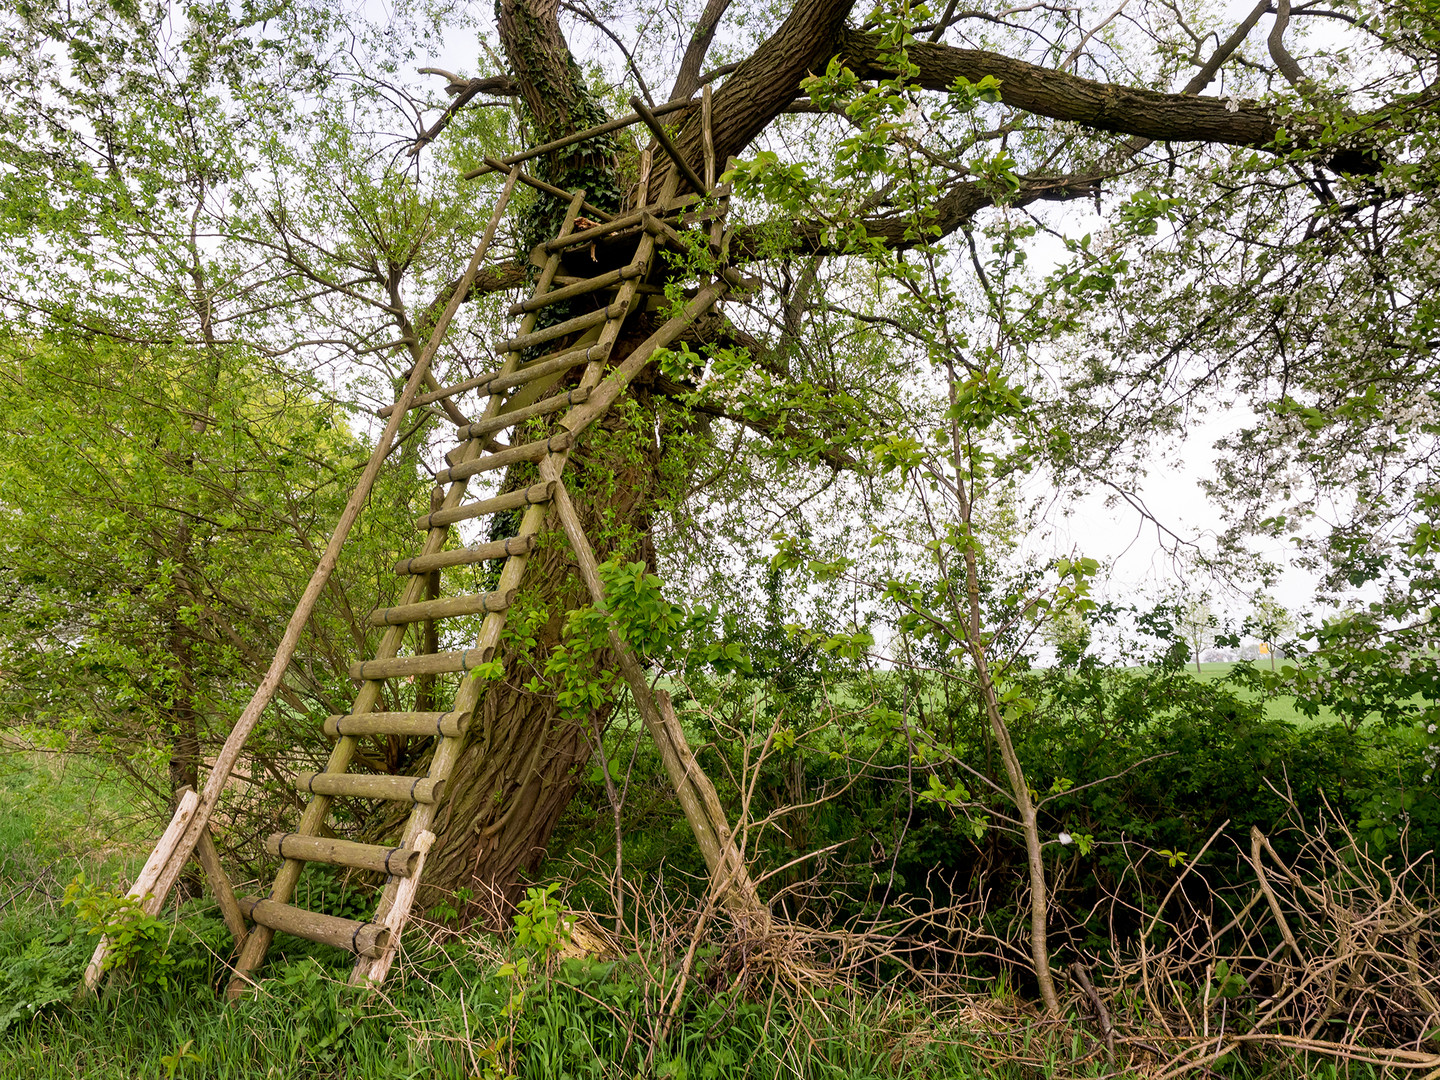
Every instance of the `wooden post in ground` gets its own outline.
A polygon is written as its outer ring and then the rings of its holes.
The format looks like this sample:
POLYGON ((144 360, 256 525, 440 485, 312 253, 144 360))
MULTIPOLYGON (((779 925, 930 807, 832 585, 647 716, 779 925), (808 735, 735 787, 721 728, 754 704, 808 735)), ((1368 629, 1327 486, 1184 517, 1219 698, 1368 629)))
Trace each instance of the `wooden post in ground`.
MULTIPOLYGON (((127 895, 144 901, 152 895, 162 871, 171 859, 183 833, 193 820, 201 796, 188 787, 181 794, 181 798, 171 821, 136 878, 127 895)), ((84 987, 92 990, 97 986, 104 970, 104 961, 108 952, 108 942, 103 937, 97 945, 83 976, 84 987)))

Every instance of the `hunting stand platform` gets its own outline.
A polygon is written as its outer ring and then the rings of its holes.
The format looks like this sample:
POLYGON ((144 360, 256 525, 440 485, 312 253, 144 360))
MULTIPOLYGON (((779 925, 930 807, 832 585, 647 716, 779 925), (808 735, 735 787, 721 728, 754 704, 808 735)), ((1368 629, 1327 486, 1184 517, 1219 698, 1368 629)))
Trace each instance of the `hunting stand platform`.
MULTIPOLYGON (((450 710, 380 712, 386 681, 468 672, 495 656, 510 608, 523 588, 527 563, 549 522, 559 521, 597 608, 605 607, 595 556, 565 485, 565 468, 576 442, 613 407, 639 372, 742 279, 726 264, 728 189, 716 186, 708 85, 702 99, 652 111, 632 99, 636 114, 473 170, 467 178, 497 171, 507 176, 487 228, 396 402, 379 413, 387 425, 283 638, 274 661, 215 761, 202 793, 188 792, 130 891, 151 914, 158 911, 192 855, 197 857, 238 945, 229 992, 235 998, 249 987, 278 930, 354 953, 353 984, 380 984, 394 959, 436 835, 430 829, 487 684, 463 676, 450 710), (349 669, 359 688, 349 712, 325 720, 325 732, 336 740, 323 771, 297 775, 296 788, 307 803, 294 831, 270 835, 266 849, 282 863, 266 896, 235 897, 207 824, 245 743, 274 694, 347 536, 408 411, 438 405, 457 423, 459 441, 436 478, 430 512, 418 520, 423 544, 393 568, 404 580, 398 603, 372 612, 370 624, 386 628, 374 655, 357 660, 349 669), (516 335, 496 345, 497 366, 477 377, 441 387, 429 370, 459 305, 474 282, 516 185, 521 182, 570 201, 558 232, 531 255, 539 269, 533 293, 509 312, 521 318, 516 335), (528 158, 637 123, 647 125, 670 163, 652 195, 649 184, 653 150, 645 150, 631 210, 613 215, 523 172, 528 158), (386 875, 372 916, 355 920, 308 911, 291 903, 303 870, 310 861, 386 875), (668 271, 661 251, 689 252, 707 248, 720 272, 695 289, 679 311, 661 309, 661 326, 623 357, 612 355, 626 322, 649 305, 668 271), (395 845, 373 845, 323 836, 337 797, 389 800, 410 808, 395 845), (361 740, 391 736, 432 739, 428 772, 410 777, 358 770, 361 740), (679 156, 655 114, 700 105, 705 154, 702 177, 679 156), (490 591, 442 597, 440 570, 501 560, 504 565, 490 591), (525 462, 536 465, 541 482, 478 500, 467 491, 470 479, 525 462), (456 524, 503 513, 520 517, 513 535, 469 546, 454 546, 456 524), (484 618, 473 648, 439 652, 436 621, 476 614, 484 618), (630 253, 623 265, 589 275, 562 274, 598 243, 630 253), (593 309, 537 328, 547 308, 563 303, 593 309), (503 445, 496 436, 524 425, 524 436, 503 445), (479 417, 469 418, 458 405, 480 401, 479 417)), ((663 695, 654 695, 634 654, 612 632, 610 641, 711 868, 715 887, 755 897, 732 845, 714 789, 696 768, 663 695)), ((104 973, 110 943, 102 938, 84 978, 92 989, 104 973)))

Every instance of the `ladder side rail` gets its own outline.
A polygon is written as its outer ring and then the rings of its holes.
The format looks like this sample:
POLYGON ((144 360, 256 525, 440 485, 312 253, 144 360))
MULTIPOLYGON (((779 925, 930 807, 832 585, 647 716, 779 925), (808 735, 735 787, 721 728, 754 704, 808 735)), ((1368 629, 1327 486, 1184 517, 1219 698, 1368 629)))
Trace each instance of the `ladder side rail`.
MULTIPOLYGON (((572 408, 560 425, 576 434, 607 411, 634 376, 647 365, 656 350, 671 343, 695 317, 709 309, 728 288, 723 278, 706 288, 623 361, 604 384, 603 409, 572 408)), ((411 879, 388 879, 373 919, 393 930, 384 950, 376 957, 358 956, 351 978, 352 985, 379 984, 390 968, 419 885, 419 872, 411 879)), ((613 313, 602 330, 597 358, 588 365, 580 385, 588 391, 604 377, 604 367, 644 275, 644 270, 622 284, 613 313)), ((437 807, 432 804, 416 804, 399 843, 406 848, 423 843, 428 848, 437 807)), ((463 737, 446 737, 436 749, 429 776, 442 779, 448 777, 463 746, 463 737)), ((495 652, 506 622, 506 612, 497 612, 486 617, 476 641, 477 651, 488 656, 495 652)), ((529 558, 529 549, 507 558, 496 591, 518 590, 529 558)), ((455 713, 472 715, 487 687, 473 678, 463 681, 454 704, 455 713)), ((559 477, 568 461, 573 438, 545 457, 541 465, 547 476, 559 477)), ((518 531, 523 536, 539 532, 548 511, 544 503, 531 504, 518 531)), ((648 268, 655 254, 656 238, 647 232, 641 236, 632 265, 648 268)), ((665 184, 660 199, 673 195, 679 176, 672 172, 665 184)), ((498 395, 486 407, 487 416, 501 411, 498 395)), ((547 272, 558 264, 558 251, 547 260, 547 272)), ((472 441, 472 451, 461 459, 480 456, 472 441)), ((649 201, 642 183, 641 202, 649 201)), ((506 361, 519 361, 514 353, 506 361)))
POLYGON ((638 96, 632 96, 629 103, 650 130, 661 147, 695 192, 703 195, 708 189, 689 163, 682 155, 661 124, 655 112, 649 109, 638 96))
MULTIPOLYGON (((489 224, 467 268, 462 285, 445 308, 419 361, 412 369, 392 417, 388 421, 366 467, 289 622, 271 664, 216 757, 194 812, 160 871, 152 891, 142 902, 142 908, 152 916, 159 911, 195 850, 244 747, 262 715, 274 697, 320 595, 338 563, 340 551, 369 496, 411 401, 416 396, 446 330, 493 240, 498 223, 519 179, 517 167, 506 180, 489 224)), ((110 944, 102 937, 93 962, 101 968, 110 944)))
MULTIPOLYGON (((508 373, 515 366, 507 361, 500 371, 494 371, 444 387, 436 385, 427 393, 414 398, 411 407, 443 401, 471 389, 481 388, 504 372, 508 373)), ((549 258, 528 303, 539 300, 548 293, 559 268, 559 258, 549 258)), ((584 204, 584 190, 574 193, 563 193, 571 197, 571 204, 559 235, 567 235, 572 229, 580 210, 584 204)), ((398 409, 398 402, 377 411, 376 416, 388 417, 398 409)), ((521 323, 520 334, 525 334, 533 330, 535 319, 531 318, 521 323)), ((458 424, 473 422, 451 412, 451 419, 458 424)))
MULTIPOLYGON (((418 884, 418 872, 415 885, 402 888, 402 882, 410 879, 388 878, 373 917, 374 922, 403 927, 418 884)), ((379 982, 387 972, 399 943, 398 928, 388 948, 377 958, 358 957, 351 979, 352 983, 379 982)), ((432 757, 429 777, 447 779, 464 743, 463 737, 443 738, 432 757)), ((400 840, 402 846, 413 847, 434 823, 435 805, 416 804, 400 840)), ((530 546, 507 557, 495 590, 502 593, 518 588, 531 550, 530 546)), ((477 638, 477 650, 490 654, 497 646, 506 621, 505 611, 487 614, 477 638)), ((478 704, 482 688, 475 678, 463 680, 451 712, 468 717, 478 704)), ((529 505, 516 534, 524 538, 538 534, 545 518, 543 505, 529 505)), ((560 253, 552 253, 547 259, 533 295, 538 298, 548 292, 561 265, 560 253)), ((584 201, 584 190, 575 192, 558 234, 564 236, 572 232, 584 201)), ((452 467, 467 466, 485 455, 479 440, 465 441, 452 467)), ((479 420, 493 419, 502 407, 499 396, 491 396, 479 420)), ((507 354, 499 374, 510 374, 520 365, 519 351, 507 354)), ((539 313, 529 312, 521 322, 520 334, 531 332, 539 313)), ((463 476, 452 483, 451 491, 463 490, 467 481, 463 476)), ((438 554, 439 544, 431 552, 428 543, 425 555, 438 554)), ((432 533, 448 534, 448 526, 432 533)))
MULTIPOLYGON (((700 314, 714 304, 729 287, 723 279, 712 284, 631 353, 591 395, 592 402, 602 392, 603 407, 577 406, 559 423, 577 434, 603 415, 659 348, 669 345, 700 314)), ((359 957, 351 976, 352 984, 376 983, 384 977, 399 941, 397 932, 385 956, 375 959, 359 957)), ((433 824, 436 807, 432 805, 417 805, 400 843, 407 848, 433 824)), ((447 737, 436 752, 430 776, 447 776, 460 752, 463 739, 447 737)), ((392 925, 400 895, 400 880, 393 878, 387 882, 373 921, 392 925)), ((487 616, 476 643, 479 650, 494 650, 506 621, 504 612, 487 616)), ((479 680, 471 678, 464 681, 455 701, 455 711, 473 711, 486 688, 479 680)), ((506 590, 519 587, 529 553, 508 559, 496 590, 506 590)), ((545 504, 530 505, 520 531, 522 535, 539 531, 547 511, 545 504)), ((548 456, 540 467, 552 475, 561 475, 571 453, 569 446, 548 456)), ((413 901, 413 890, 407 890, 407 902, 413 901)), ((409 912, 398 915, 402 925, 409 912)))
MULTIPOLYGON (((373 921, 397 928, 386 949, 378 958, 358 957, 350 979, 353 985, 378 985, 390 968, 419 883, 390 877, 384 886, 373 921)), ((603 327, 597 351, 599 358, 589 368, 600 369, 614 344, 634 294, 634 286, 645 276, 643 271, 627 282, 617 299, 625 302, 603 327)), ((432 829, 436 807, 418 803, 413 810, 399 843, 411 847, 432 829)), ((463 747, 463 738, 444 738, 431 761, 430 777, 447 777, 463 747)), ((493 656, 506 622, 506 612, 488 614, 477 636, 476 649, 493 656)), ((518 590, 529 558, 529 549, 508 557, 495 591, 518 590)), ((470 678, 462 682, 454 703, 454 711, 463 715, 473 714, 486 688, 478 679, 470 678)), ((542 503, 529 505, 517 534, 523 537, 539 533, 547 510, 542 503)), ((559 268, 562 252, 552 251, 547 258, 536 297, 547 291, 559 268)), ((563 238, 571 234, 585 193, 577 191, 557 237, 563 238)), ((454 466, 461 467, 482 455, 473 439, 454 466)), ((646 235, 633 263, 648 263, 654 239, 646 235)), ((503 409, 498 395, 490 398, 480 422, 492 419, 503 409)), ((520 337, 532 330, 538 311, 530 311, 521 323, 520 337)), ((573 441, 567 439, 562 449, 550 453, 564 467, 573 441)), ((511 351, 501 372, 506 375, 518 366, 520 353, 511 351)))
MULTIPOLYGON (((372 921, 385 925, 403 927, 414 899, 414 888, 401 890, 402 880, 418 880, 418 872, 415 879, 388 878, 372 921)), ((393 959, 393 948, 399 945, 399 932, 397 928, 389 949, 378 958, 359 957, 351 976, 351 984, 379 983, 393 959)), ((423 833, 429 831, 434 823, 437 806, 433 804, 416 804, 399 841, 400 847, 414 848, 423 833)), ((464 744, 463 737, 444 738, 435 752, 428 775, 433 778, 447 778, 459 757, 464 744)), ((473 713, 487 687, 480 679, 468 678, 463 681, 454 701, 454 712, 467 716, 473 713)), ((504 611, 487 615, 477 638, 477 650, 490 655, 498 645, 506 620, 504 611)), ((518 588, 529 558, 527 553, 509 556, 502 570, 497 590, 507 590, 518 588)), ((546 508, 539 504, 528 507, 519 531, 520 535, 538 533, 544 521, 546 508)))
MULTIPOLYGON (((391 443, 455 314, 478 273, 482 259, 488 250, 517 181, 518 167, 507 180, 493 214, 458 287, 443 310, 419 361, 413 368, 404 393, 385 429, 391 443)), ((233 1000, 249 982, 248 973, 262 961, 273 939, 273 929, 257 925, 249 935, 240 952, 228 992, 233 1000)), ((281 903, 288 902, 304 865, 301 861, 286 859, 272 886, 271 898, 281 903)), ((296 831, 310 835, 317 833, 329 812, 332 798, 319 795, 307 805, 296 831)), ((342 736, 332 749, 325 771, 344 771, 356 751, 358 738, 342 736)), ((352 712, 367 713, 373 711, 379 699, 381 683, 368 681, 357 696, 352 712)), ((379 652, 396 655, 407 629, 404 625, 389 628, 383 638, 379 652)), ((415 602, 425 587, 425 578, 417 575, 406 582, 405 593, 408 602, 415 602)), ((379 446, 372 463, 376 475, 390 447, 382 435, 383 455, 379 446)), ((425 547, 438 551, 444 542, 444 534, 436 537, 432 532, 425 547)), ((205 787, 208 793, 220 770, 219 759, 205 787)), ((375 479, 367 468, 366 496, 375 479)), ((174 874, 167 888, 172 887, 183 864, 174 866, 174 874)), ((233 758, 226 766, 226 778, 234 763, 233 758)), ((352 504, 361 501, 352 495, 352 504)), ((296 642, 303 624, 296 631, 296 642)), ((338 544, 334 555, 338 560, 338 544)))

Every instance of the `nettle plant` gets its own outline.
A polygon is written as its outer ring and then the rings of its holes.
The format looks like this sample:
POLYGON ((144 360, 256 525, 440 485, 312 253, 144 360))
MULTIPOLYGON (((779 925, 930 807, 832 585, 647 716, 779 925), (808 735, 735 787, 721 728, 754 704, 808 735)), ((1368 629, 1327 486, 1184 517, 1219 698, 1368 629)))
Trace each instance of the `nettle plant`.
POLYGON ((92 938, 104 937, 111 945, 104 959, 104 970, 131 968, 134 980, 164 989, 169 983, 173 959, 168 951, 171 924, 144 911, 139 898, 88 882, 81 873, 66 886, 63 903, 72 908, 77 918, 92 938))

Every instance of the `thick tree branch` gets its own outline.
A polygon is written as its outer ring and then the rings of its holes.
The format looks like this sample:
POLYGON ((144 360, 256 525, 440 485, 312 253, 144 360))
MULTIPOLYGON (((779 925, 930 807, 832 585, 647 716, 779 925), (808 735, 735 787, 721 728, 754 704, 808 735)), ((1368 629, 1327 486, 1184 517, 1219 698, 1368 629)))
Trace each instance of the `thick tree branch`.
MULTIPOLYGON (((722 162, 730 156, 740 153, 794 98, 801 81, 835 52, 831 44, 842 29, 854 0, 799 0, 776 32, 734 71, 715 93, 713 104, 713 137, 717 159, 722 162)), ((692 164, 702 159, 700 122, 696 109, 675 140, 681 154, 692 164)), ((658 184, 658 175, 671 167, 663 158, 657 164, 657 177, 652 179, 652 188, 658 184)))
POLYGON ((537 126, 538 142, 566 135, 589 126, 594 120, 586 115, 578 124, 572 122, 572 109, 590 99, 559 24, 557 16, 559 0, 503 0, 497 7, 497 24, 504 49, 520 88, 520 95, 537 126))
MULTIPOLYGON (((916 81, 926 89, 945 91, 960 77, 973 82, 992 75, 1001 81, 1001 99, 1011 107, 1056 120, 1072 121, 1095 129, 1145 137, 1156 140, 1212 142, 1229 145, 1264 146, 1274 142, 1281 128, 1268 110, 1255 104, 1187 94, 1171 94, 1098 82, 987 51, 963 49, 937 44, 917 43, 909 47, 909 59, 921 69, 916 81)), ((880 63, 881 41, 878 36, 846 30, 838 34, 836 53, 861 78, 884 78, 894 74, 880 63)))
POLYGON ((700 74, 701 68, 721 19, 732 0, 709 0, 698 21, 691 39, 682 58, 675 82, 668 100, 672 102, 686 100, 692 96, 701 85, 700 74))
POLYGON ((409 156, 415 156, 445 129, 462 108, 477 96, 483 93, 514 97, 519 95, 519 83, 507 76, 498 76, 465 80, 449 72, 436 68, 421 68, 421 73, 442 75, 450 81, 446 91, 454 97, 439 119, 417 139, 408 152, 409 156))
MULTIPOLYGON (((945 91, 960 77, 974 82, 991 75, 1000 80, 1002 100, 1013 108, 1039 116, 1151 140, 1200 142, 1259 147, 1273 145, 1282 129, 1303 138, 1293 119, 1283 126, 1267 108, 1251 102, 1198 95, 1194 88, 1206 85, 1252 29, 1265 9, 1254 9, 1184 90, 1175 94, 1100 82, 991 52, 925 42, 909 45, 908 57, 919 68, 918 83, 925 89, 945 91)), ((894 74, 881 63, 881 37, 843 27, 853 0, 801 0, 778 30, 747 59, 715 93, 714 138, 720 160, 743 151, 776 115, 788 109, 805 75, 822 69, 836 55, 862 78, 883 78, 894 74)), ((699 118, 691 115, 675 140, 683 156, 692 161, 700 158, 699 118)))
POLYGON ((1182 93, 1189 95, 1197 95, 1209 85, 1221 67, 1239 47, 1260 19, 1270 9, 1270 0, 1260 0, 1247 16, 1236 28, 1228 38, 1218 46, 1212 55, 1187 84, 1182 93))
POLYGON ((1290 0, 1277 0, 1277 5, 1274 25, 1267 41, 1269 52, 1277 68, 1291 85, 1301 89, 1307 81, 1300 65, 1288 51, 1284 43, 1283 38, 1289 23, 1291 12, 1290 0))
MULTIPOLYGON (((926 224, 937 227, 940 233, 923 236, 915 234, 912 214, 860 218, 868 235, 892 250, 906 249, 947 236, 969 224, 980 210, 999 204, 994 189, 983 182, 966 180, 954 185, 934 203, 926 224)), ((1064 201, 1095 197, 1102 174, 1075 176, 1027 177, 1022 180, 1020 191, 1006 201, 1006 205, 1023 206, 1038 201, 1064 201)), ((788 251, 794 253, 843 255, 850 253, 847 246, 838 247, 825 240, 826 223, 811 219, 792 223, 793 243, 788 251)), ((763 227, 737 230, 731 248, 732 256, 738 259, 765 257, 774 252, 771 231, 763 227)))

